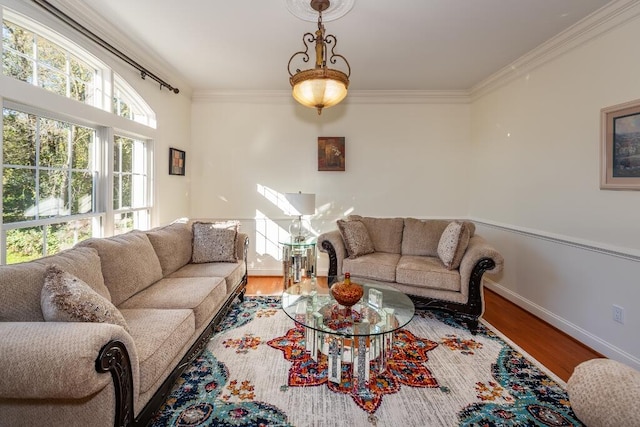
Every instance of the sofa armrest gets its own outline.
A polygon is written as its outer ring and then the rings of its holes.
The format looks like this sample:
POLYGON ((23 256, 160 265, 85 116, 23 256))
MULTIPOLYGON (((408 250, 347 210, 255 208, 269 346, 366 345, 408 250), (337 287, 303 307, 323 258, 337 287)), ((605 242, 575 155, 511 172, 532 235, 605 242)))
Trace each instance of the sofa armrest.
POLYGON ((503 256, 483 238, 475 234, 470 240, 460 265, 459 270, 461 277, 462 293, 468 295, 469 289, 468 284, 476 280, 481 280, 482 275, 486 272, 491 273, 497 273, 502 270, 504 262, 503 256), (478 278, 471 277, 474 275, 479 275, 478 278))
POLYGON ((128 352, 131 361, 132 377, 134 386, 133 395, 138 396, 139 379, 139 363, 133 339, 121 326, 101 323, 64 322, 0 322, 0 379, 0 398, 27 399, 77 399, 91 396, 112 383, 112 374, 97 372, 96 362, 103 347, 112 340, 123 342, 128 352))
POLYGON ((317 239, 317 245, 320 251, 329 254, 329 269, 328 274, 329 276, 340 275, 342 274, 342 266, 343 260, 347 257, 347 253, 345 245, 339 230, 335 230, 321 234, 317 239))

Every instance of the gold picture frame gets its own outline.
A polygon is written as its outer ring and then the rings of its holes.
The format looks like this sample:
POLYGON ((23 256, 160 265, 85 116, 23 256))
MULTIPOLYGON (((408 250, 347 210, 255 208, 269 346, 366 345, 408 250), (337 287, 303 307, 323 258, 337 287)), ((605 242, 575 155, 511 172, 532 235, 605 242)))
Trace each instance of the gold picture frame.
POLYGON ((345 171, 345 137, 318 137, 318 171, 345 171))
POLYGON ((601 109, 601 171, 600 188, 607 190, 640 190, 640 99, 601 109))

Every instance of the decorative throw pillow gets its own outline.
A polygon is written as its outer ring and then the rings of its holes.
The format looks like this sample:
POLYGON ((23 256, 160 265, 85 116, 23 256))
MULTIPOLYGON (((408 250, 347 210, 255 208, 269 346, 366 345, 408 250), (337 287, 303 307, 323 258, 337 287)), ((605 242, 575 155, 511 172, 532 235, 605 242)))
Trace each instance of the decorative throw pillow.
POLYGON ((45 321, 66 322, 85 322, 110 323, 121 326, 129 332, 128 325, 120 312, 112 303, 92 289, 86 283, 55 265, 49 265, 46 271, 44 283, 41 293, 41 307, 45 321))
POLYGON ((237 262, 236 248, 237 228, 237 223, 215 223, 195 222, 193 225, 193 240, 192 263, 222 262, 237 262))
POLYGON ((469 242, 470 236, 470 232, 464 223, 457 221, 452 221, 444 230, 440 238, 437 252, 440 259, 448 270, 456 269, 460 266, 461 260, 465 252, 469 242))
POLYGON ((364 224, 358 220, 338 220, 337 223, 338 227, 344 241, 347 252, 349 258, 356 258, 360 256, 372 253, 375 251, 374 247, 367 230, 364 224))

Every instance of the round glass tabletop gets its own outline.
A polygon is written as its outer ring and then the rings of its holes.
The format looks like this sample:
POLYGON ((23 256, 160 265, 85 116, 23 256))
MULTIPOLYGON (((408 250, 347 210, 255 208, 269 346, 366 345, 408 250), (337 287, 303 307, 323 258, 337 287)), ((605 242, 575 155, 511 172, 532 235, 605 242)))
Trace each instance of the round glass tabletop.
POLYGON ((321 332, 348 337, 365 336, 371 336, 390 333, 403 327, 411 321, 415 312, 414 305, 410 298, 403 293, 383 284, 359 280, 355 282, 363 287, 364 293, 360 301, 350 308, 338 304, 331 294, 330 289, 315 286, 315 279, 308 279, 289 287, 282 294, 282 306, 284 311, 292 320, 306 328, 310 328, 321 332))

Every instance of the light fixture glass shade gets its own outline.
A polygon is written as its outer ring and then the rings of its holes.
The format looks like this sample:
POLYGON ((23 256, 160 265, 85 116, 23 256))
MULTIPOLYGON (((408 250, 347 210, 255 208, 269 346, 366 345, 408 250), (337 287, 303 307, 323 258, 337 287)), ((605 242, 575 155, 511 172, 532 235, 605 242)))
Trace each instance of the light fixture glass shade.
POLYGON ((293 87, 292 92, 294 99, 304 106, 315 108, 319 110, 333 106, 342 101, 347 96, 348 80, 347 76, 339 71, 330 69, 313 69, 300 72, 291 78, 293 87))
POLYGON ((337 39, 333 34, 326 35, 324 26, 322 22, 322 12, 330 8, 331 4, 330 0, 310 0, 310 8, 318 12, 318 29, 313 33, 304 33, 303 40, 305 50, 294 53, 290 58, 287 66, 290 77, 290 82, 294 99, 304 106, 315 108, 320 116, 322 109, 336 105, 346 97, 351 71, 350 65, 343 55, 335 53, 334 49, 337 43, 337 39), (311 59, 309 43, 315 43, 315 68, 300 71, 297 67, 292 67, 292 62, 302 61, 306 63, 311 59), (343 61, 348 73, 328 67, 329 64, 335 64, 339 60, 343 61))

